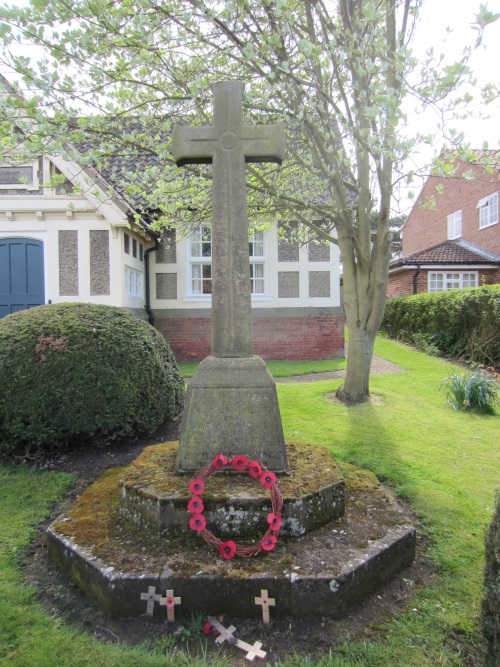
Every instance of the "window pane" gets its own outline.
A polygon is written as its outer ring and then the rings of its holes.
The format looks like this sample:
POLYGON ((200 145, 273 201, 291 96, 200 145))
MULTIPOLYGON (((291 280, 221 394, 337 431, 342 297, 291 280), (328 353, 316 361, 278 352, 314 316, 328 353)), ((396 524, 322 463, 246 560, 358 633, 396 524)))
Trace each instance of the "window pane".
POLYGON ((264 257, 264 243, 263 239, 264 233, 261 231, 250 231, 249 254, 250 257, 264 257))
POLYGON ((474 273, 464 273, 463 276, 463 287, 475 287, 476 285, 476 274, 474 273))
POLYGON ((445 289, 448 290, 460 289, 460 274, 456 273, 448 273, 450 274, 446 274, 446 284, 445 289))
POLYGON ((203 294, 212 294, 211 271, 211 265, 206 264, 202 266, 203 282, 203 294))
POLYGON ((264 264, 251 264, 250 267, 251 289, 251 294, 264 294, 264 264))
POLYGON ((202 256, 206 258, 211 256, 211 229, 207 227, 203 227, 201 235, 202 243, 202 256))
POLYGON ((197 295, 202 294, 201 266, 202 265, 192 265, 191 269, 192 277, 192 294, 197 295))
POLYGON ((191 257, 198 258, 207 258, 211 257, 211 229, 207 227, 203 227, 195 231, 191 237, 190 247, 191 257))
POLYGON ((460 210, 449 215, 447 219, 448 221, 448 239, 452 239, 459 238, 461 234, 462 211, 460 210))
POLYGON ((481 201, 485 202, 480 204, 479 208, 480 216, 480 228, 494 224, 498 222, 498 195, 499 194, 495 193, 481 201))
POLYGON ((437 273, 431 273, 429 277, 429 292, 436 292, 443 291, 443 274, 437 273))

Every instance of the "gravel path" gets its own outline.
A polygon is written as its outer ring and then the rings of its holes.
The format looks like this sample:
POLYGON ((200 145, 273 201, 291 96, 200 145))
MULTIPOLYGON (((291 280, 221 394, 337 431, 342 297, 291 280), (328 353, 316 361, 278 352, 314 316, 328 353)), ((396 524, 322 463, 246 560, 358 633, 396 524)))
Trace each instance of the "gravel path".
MULTIPOLYGON (((338 370, 340 371, 323 372, 297 376, 279 378, 275 378, 276 383, 281 383, 300 382, 304 383, 328 380, 339 378, 345 378, 346 374, 346 370, 338 370)), ((371 375, 386 374, 406 371, 400 366, 386 360, 379 356, 375 355, 372 357, 371 375)))

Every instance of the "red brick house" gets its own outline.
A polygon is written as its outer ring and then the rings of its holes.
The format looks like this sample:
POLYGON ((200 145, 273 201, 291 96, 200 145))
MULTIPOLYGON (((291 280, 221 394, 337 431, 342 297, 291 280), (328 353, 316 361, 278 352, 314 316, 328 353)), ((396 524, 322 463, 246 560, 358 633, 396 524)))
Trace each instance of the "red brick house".
POLYGON ((498 196, 500 188, 500 151, 490 151, 487 156, 495 162, 492 171, 481 166, 460 161, 452 177, 431 176, 427 181, 404 226, 402 234, 402 244, 403 256, 390 264, 387 294, 389 298, 427 292, 433 292, 500 283, 500 229, 498 211, 498 196))

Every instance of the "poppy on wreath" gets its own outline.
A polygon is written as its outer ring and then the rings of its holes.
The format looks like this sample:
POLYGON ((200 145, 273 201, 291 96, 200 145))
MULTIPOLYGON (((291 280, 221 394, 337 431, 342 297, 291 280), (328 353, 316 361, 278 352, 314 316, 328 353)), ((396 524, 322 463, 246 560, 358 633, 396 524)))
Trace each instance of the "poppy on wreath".
POLYGON ((282 519, 280 515, 274 513, 270 513, 267 517, 267 521, 273 531, 279 531, 282 525, 282 519))
POLYGON ((241 471, 245 470, 248 464, 248 458, 243 455, 239 455, 241 456, 236 456, 232 461, 232 465, 237 471, 241 471))
POLYGON ((248 471, 251 477, 257 478, 261 476, 262 472, 262 468, 258 461, 252 461, 249 465, 248 471))
POLYGON ((274 549, 275 545, 276 545, 277 539, 276 537, 272 535, 268 535, 261 539, 260 544, 261 548, 266 551, 270 551, 274 549))
POLYGON ((200 532, 204 530, 206 526, 206 522, 205 517, 201 514, 194 514, 190 520, 189 525, 191 529, 197 532, 200 532))
POLYGON ((221 454, 220 454, 215 457, 213 464, 216 469, 218 469, 222 468, 227 465, 228 461, 227 457, 221 454))
POLYGON ((225 542, 220 546, 220 554, 226 559, 232 559, 236 553, 237 546, 233 541, 229 540, 225 542))
POLYGON ((203 494, 204 490, 204 484, 203 480, 199 478, 194 478, 196 479, 191 480, 189 484, 189 488, 192 494, 199 495, 203 494))
POLYGON ((261 484, 267 489, 271 489, 271 488, 276 481, 276 476, 273 472, 269 471, 267 471, 261 474, 260 478, 261 484))
POLYGON ((188 508, 188 512, 195 514, 201 514, 204 509, 204 505, 201 498, 195 495, 191 499, 188 503, 187 510, 188 508))

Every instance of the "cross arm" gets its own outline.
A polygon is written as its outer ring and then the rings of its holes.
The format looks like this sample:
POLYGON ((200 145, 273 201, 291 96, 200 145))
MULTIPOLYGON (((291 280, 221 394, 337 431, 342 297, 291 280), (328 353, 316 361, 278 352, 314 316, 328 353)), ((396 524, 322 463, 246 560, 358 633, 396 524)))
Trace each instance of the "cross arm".
POLYGON ((283 160, 285 149, 285 134, 283 124, 280 123, 271 125, 244 126, 242 132, 243 151, 245 156, 245 162, 272 162, 281 165, 283 160))
POLYGON ((176 166, 182 166, 186 164, 207 164, 212 162, 215 147, 214 142, 215 138, 215 132, 213 127, 195 127, 175 125, 172 134, 172 152, 176 166))

